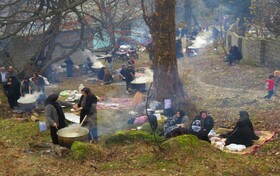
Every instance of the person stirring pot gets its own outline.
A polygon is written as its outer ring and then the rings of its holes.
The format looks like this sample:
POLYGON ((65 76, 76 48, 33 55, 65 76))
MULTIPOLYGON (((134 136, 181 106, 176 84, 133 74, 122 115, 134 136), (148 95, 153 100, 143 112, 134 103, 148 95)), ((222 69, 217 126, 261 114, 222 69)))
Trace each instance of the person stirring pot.
POLYGON ((66 127, 65 118, 65 116, 61 106, 57 101, 59 96, 58 94, 52 94, 48 96, 45 101, 45 115, 46 121, 48 125, 50 128, 50 132, 53 144, 57 144, 59 143, 58 138, 57 131, 62 128, 66 127))

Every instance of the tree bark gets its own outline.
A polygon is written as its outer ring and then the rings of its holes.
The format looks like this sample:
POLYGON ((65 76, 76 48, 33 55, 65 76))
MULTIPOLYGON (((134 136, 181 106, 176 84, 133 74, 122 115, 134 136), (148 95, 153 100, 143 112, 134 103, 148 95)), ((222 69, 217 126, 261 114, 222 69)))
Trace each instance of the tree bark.
POLYGON ((156 0, 155 7, 155 13, 146 20, 150 28, 152 36, 155 51, 154 68, 154 74, 153 79, 154 85, 155 99, 158 101, 163 103, 165 99, 172 99, 172 109, 183 109, 189 113, 193 107, 188 105, 190 104, 187 100, 187 96, 184 91, 183 85, 179 77, 178 69, 177 64, 176 52, 175 17, 175 10, 176 0, 156 0))

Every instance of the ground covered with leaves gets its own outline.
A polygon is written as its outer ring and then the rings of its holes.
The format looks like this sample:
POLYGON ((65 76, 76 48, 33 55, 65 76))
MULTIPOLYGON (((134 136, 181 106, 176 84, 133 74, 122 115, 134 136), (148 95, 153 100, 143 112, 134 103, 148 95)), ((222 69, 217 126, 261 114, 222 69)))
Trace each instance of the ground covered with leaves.
MULTIPOLYGON (((165 140, 156 135, 156 141, 149 130, 142 131, 128 130, 127 119, 127 113, 122 110, 106 110, 98 111, 98 124, 105 129, 100 129, 103 133, 98 144, 76 144, 72 151, 63 157, 44 149, 34 148, 34 144, 50 142, 49 132, 39 132, 38 123, 30 120, 20 121, 9 117, 13 116, 4 110, 1 111, 0 126, 0 175, 43 175, 151 175, 273 175, 279 175, 280 169, 279 118, 280 97, 276 96, 272 101, 267 101, 262 98, 266 93, 264 83, 268 76, 275 68, 264 68, 242 63, 229 67, 223 60, 223 53, 213 54, 213 48, 209 47, 195 57, 178 60, 181 77, 185 85, 187 94, 198 110, 206 110, 215 118, 215 127, 232 127, 237 120, 239 110, 249 111, 256 130, 265 130, 276 131, 276 137, 253 155, 241 155, 225 153, 215 148, 206 142, 200 141, 193 136, 187 135, 165 140), (114 132, 121 129, 124 131, 114 132)), ((91 88, 95 94, 104 97, 130 97, 126 95, 124 86, 92 84, 85 81, 88 77, 74 77, 73 79, 63 78, 63 82, 55 86, 47 91, 59 91, 67 89, 76 89, 81 82, 91 88)), ((137 62, 137 67, 150 65, 145 52, 137 62)), ((6 101, 2 94, 1 99, 3 108, 6 101)), ((44 117, 42 113, 37 116, 41 121, 44 117)), ((122 63, 115 62, 115 68, 122 63)))

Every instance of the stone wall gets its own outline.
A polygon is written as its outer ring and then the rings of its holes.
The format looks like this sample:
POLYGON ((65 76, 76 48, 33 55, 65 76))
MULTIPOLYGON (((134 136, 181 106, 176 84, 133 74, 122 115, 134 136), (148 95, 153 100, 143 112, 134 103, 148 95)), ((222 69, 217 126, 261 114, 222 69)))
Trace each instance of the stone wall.
POLYGON ((274 39, 268 40, 252 38, 239 36, 237 34, 230 31, 227 31, 226 43, 228 49, 232 46, 236 45, 240 49, 243 56, 243 59, 248 61, 253 62, 257 65, 262 65, 276 68, 280 68, 280 39, 274 39))

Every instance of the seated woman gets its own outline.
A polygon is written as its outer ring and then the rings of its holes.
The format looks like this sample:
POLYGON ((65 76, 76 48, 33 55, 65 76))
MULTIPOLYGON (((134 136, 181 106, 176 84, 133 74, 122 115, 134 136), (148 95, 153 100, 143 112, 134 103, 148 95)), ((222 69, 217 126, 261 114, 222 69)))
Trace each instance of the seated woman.
POLYGON ((113 82, 113 78, 111 72, 110 71, 106 69, 104 77, 104 83, 107 84, 111 84, 113 82))
POLYGON ((100 81, 103 81, 104 80, 105 72, 105 67, 102 67, 99 71, 97 75, 97 79, 100 81))
POLYGON ((166 138, 175 137, 184 134, 188 134, 188 128, 187 130, 188 122, 188 117, 186 116, 185 115, 184 111, 180 110, 177 110, 175 115, 168 118, 165 122, 163 128, 163 136, 166 138))
MULTIPOLYGON (((240 111, 239 113, 240 117, 239 121, 243 121, 246 126, 248 126, 251 131, 253 141, 254 140, 258 140, 259 138, 260 137, 256 135, 254 131, 253 125, 249 117, 250 117, 248 112, 246 111, 240 111)), ((220 137, 226 138, 234 132, 238 126, 237 123, 236 125, 233 129, 233 130, 228 133, 220 135, 222 136, 220 137)))
POLYGON ((239 120, 236 125, 236 127, 234 131, 228 136, 225 142, 226 145, 228 145, 232 143, 237 144, 241 144, 246 146, 247 147, 252 146, 253 144, 253 134, 250 128, 247 126, 246 121, 247 120, 239 120))

